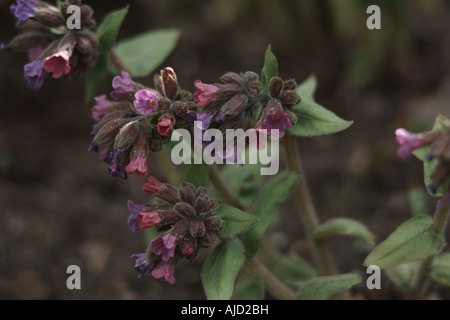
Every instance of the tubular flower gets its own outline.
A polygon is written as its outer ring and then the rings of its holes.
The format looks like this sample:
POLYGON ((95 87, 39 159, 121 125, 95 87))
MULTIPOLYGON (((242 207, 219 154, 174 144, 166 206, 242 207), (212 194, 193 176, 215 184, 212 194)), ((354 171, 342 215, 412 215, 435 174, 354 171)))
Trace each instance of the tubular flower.
MULTIPOLYGON (((400 157, 405 158, 412 154, 413 151, 421 147, 429 146, 430 150, 426 156, 425 161, 435 161, 436 165, 430 176, 431 181, 432 181, 428 188, 432 193, 436 193, 441 186, 448 185, 450 182, 450 125, 442 125, 441 129, 428 132, 415 134, 407 131, 401 128, 396 130, 396 140, 400 145, 400 146, 397 152, 400 157)), ((442 207, 450 205, 450 190, 447 190, 448 193, 439 201, 438 206, 442 207)))
POLYGON ((93 118, 96 122, 93 131, 94 138, 90 145, 89 151, 99 151, 101 154, 100 158, 109 164, 108 172, 113 176, 126 179, 130 173, 140 177, 149 175, 149 165, 147 160, 151 152, 157 152, 161 150, 164 143, 169 142, 171 134, 174 129, 187 127, 189 123, 188 118, 188 111, 195 108, 195 103, 189 100, 192 96, 185 91, 178 88, 174 71, 170 68, 165 68, 156 78, 157 89, 148 88, 132 80, 131 76, 125 71, 113 78, 112 85, 111 100, 105 95, 95 97, 96 104, 93 108, 92 113, 93 118))
MULTIPOLYGON (((146 259, 142 260, 143 255, 133 256, 138 259, 135 268, 140 274, 147 273, 158 279, 162 278, 171 283, 175 282, 174 272, 176 263, 184 257, 188 262, 192 262, 197 256, 200 248, 208 247, 216 241, 217 235, 223 228, 223 224, 220 218, 214 215, 214 211, 218 206, 217 202, 209 196, 208 191, 202 187, 195 189, 193 185, 183 181, 178 189, 159 181, 155 177, 150 177, 148 182, 143 189, 168 203, 163 205, 148 205, 143 211, 138 214, 138 218, 143 227, 155 227, 160 235, 151 241, 146 254, 146 259)), ((138 210, 130 210, 131 216, 138 210)))
POLYGON ((18 0, 10 8, 17 22, 20 33, 7 45, 0 46, 0 50, 6 48, 19 52, 27 52, 30 61, 24 68, 25 76, 31 89, 38 90, 43 86, 49 73, 55 78, 67 77, 78 78, 87 70, 93 68, 98 57, 98 37, 96 33, 96 22, 93 18, 93 10, 88 5, 81 5, 81 0, 61 0, 59 8, 44 1, 32 0, 18 0), (67 8, 71 5, 76 5, 80 7, 80 28, 69 29, 67 21, 72 15, 67 13, 67 8))

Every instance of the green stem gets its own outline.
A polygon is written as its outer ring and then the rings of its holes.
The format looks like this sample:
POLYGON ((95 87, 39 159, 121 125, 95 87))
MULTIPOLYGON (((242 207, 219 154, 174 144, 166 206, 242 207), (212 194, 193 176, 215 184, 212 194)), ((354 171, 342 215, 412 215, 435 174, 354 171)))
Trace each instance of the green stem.
POLYGON ((126 71, 128 72, 127 68, 123 62, 114 50, 110 50, 109 53, 110 59, 113 65, 120 71, 126 71))
POLYGON ((214 164, 210 169, 210 177, 211 181, 217 190, 223 197, 225 201, 227 203, 244 211, 246 211, 246 208, 242 205, 239 202, 222 178, 219 170, 214 164))
MULTIPOLYGON (((424 290, 426 286, 428 274, 432 267, 436 255, 432 255, 422 261, 417 270, 414 276, 412 284, 412 298, 420 299, 424 290)), ((448 218, 450 214, 450 205, 442 208, 438 207, 434 216, 433 223, 433 230, 438 234, 443 235, 445 231, 447 224, 448 218)))
POLYGON ((299 183, 296 191, 297 195, 297 201, 300 208, 300 212, 301 218, 305 227, 306 234, 313 248, 315 256, 321 271, 329 275, 333 275, 338 273, 335 263, 325 240, 326 239, 314 239, 313 235, 319 226, 319 219, 315 209, 311 198, 306 180, 301 164, 298 149, 293 136, 286 136, 284 143, 288 164, 291 171, 299 172, 299 183))
POLYGON ((293 300, 295 296, 294 292, 287 286, 282 282, 269 270, 262 264, 262 262, 255 257, 251 258, 246 258, 245 263, 246 267, 254 274, 259 278, 263 279, 268 289, 276 296, 280 299, 287 300, 293 300))

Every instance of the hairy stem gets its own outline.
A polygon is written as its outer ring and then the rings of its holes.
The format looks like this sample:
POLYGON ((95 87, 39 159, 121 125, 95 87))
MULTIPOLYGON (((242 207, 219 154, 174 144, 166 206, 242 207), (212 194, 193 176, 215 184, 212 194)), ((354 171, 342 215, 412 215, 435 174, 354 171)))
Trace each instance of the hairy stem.
POLYGON ((268 289, 276 296, 280 299, 286 300, 290 300, 294 299, 295 294, 291 289, 282 282, 262 264, 262 262, 255 257, 251 258, 246 258, 245 262, 245 266, 254 274, 259 278, 263 279, 268 289))
POLYGON ((305 229, 308 238, 313 248, 315 256, 321 271, 329 275, 333 275, 338 273, 333 258, 325 240, 326 239, 314 239, 312 236, 319 226, 319 220, 311 198, 304 173, 301 164, 298 149, 293 136, 286 136, 284 143, 289 167, 291 171, 299 172, 299 183, 296 191, 297 195, 296 199, 300 208, 300 213, 305 229))
POLYGON ((119 71, 126 71, 128 72, 127 68, 124 64, 123 62, 114 50, 110 50, 109 55, 112 63, 119 71))
POLYGON ((239 203, 239 201, 234 195, 227 185, 223 180, 220 174, 219 169, 215 166, 211 166, 210 171, 210 177, 211 181, 216 188, 219 192, 224 198, 227 203, 244 211, 246 211, 245 207, 239 203))
MULTIPOLYGON (((412 286, 412 298, 420 299, 424 290, 426 286, 428 274, 432 267, 435 258, 435 254, 423 260, 416 271, 413 279, 412 286)), ((434 216, 433 223, 433 230, 438 234, 444 234, 447 224, 448 218, 450 214, 450 205, 442 208, 438 207, 434 216)))

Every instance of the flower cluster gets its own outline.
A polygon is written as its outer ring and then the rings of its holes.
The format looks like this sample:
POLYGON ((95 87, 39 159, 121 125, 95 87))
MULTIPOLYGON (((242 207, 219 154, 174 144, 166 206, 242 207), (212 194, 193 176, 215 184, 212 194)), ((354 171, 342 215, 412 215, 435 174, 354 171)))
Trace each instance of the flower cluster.
MULTIPOLYGON (((400 146, 397 153, 400 157, 405 158, 411 155, 414 150, 426 146, 430 146, 430 151, 426 156, 426 161, 431 161, 436 159, 438 161, 436 166, 430 177, 432 182, 428 187, 432 193, 436 193, 438 188, 446 184, 450 183, 450 126, 445 126, 440 130, 427 132, 425 133, 411 133, 402 128, 396 130, 396 139, 400 146)), ((441 208, 450 204, 450 190, 449 192, 438 204, 441 208)))
MULTIPOLYGON (((195 82, 196 91, 192 96, 199 107, 203 107, 203 111, 193 114, 196 120, 201 122, 202 131, 211 128, 219 129, 223 134, 228 129, 240 129, 244 130, 252 129, 258 132, 265 132, 269 135, 274 135, 274 129, 278 129, 278 137, 284 136, 286 130, 291 129, 292 125, 296 123, 297 118, 293 111, 294 106, 302 101, 295 90, 297 85, 294 79, 284 81, 278 77, 273 77, 270 82, 268 95, 262 90, 258 75, 253 72, 247 72, 242 74, 230 73, 224 75, 219 79, 223 82, 219 84, 205 84, 199 80, 195 82)), ((235 145, 235 162, 239 162, 236 156, 242 151, 235 145)), ((224 152, 223 159, 228 158, 228 154, 224 152)), ((228 142, 224 141, 224 150, 228 142)))
POLYGON ((96 32, 96 22, 93 18, 93 10, 88 5, 81 5, 81 0, 69 0, 61 1, 59 7, 54 6, 44 1, 32 0, 17 0, 17 4, 11 5, 11 9, 21 33, 14 38, 8 45, 2 45, 1 48, 10 48, 15 51, 28 53, 29 63, 25 65, 24 72, 30 88, 36 90, 41 89, 50 73, 55 79, 65 76, 78 77, 87 69, 93 68, 98 56, 97 48, 98 44, 98 38, 96 32), (67 8, 72 5, 80 6, 80 29, 68 29, 67 20, 72 16, 67 12, 67 8))
POLYGON ((94 137, 90 147, 90 151, 99 151, 101 154, 100 158, 109 164, 109 173, 113 176, 118 176, 126 179, 128 174, 134 174, 138 176, 148 176, 148 159, 150 152, 157 152, 161 150, 164 143, 169 141, 171 133, 174 129, 186 127, 189 123, 188 110, 197 108, 195 104, 191 101, 192 97, 190 93, 179 88, 175 72, 170 68, 165 68, 161 73, 155 77, 155 89, 147 88, 141 84, 134 82, 128 73, 124 71, 113 79, 112 84, 114 89, 111 93, 112 100, 108 99, 106 95, 95 97, 96 104, 93 108, 92 113, 93 119, 97 122, 93 130, 94 137))
POLYGON ((192 262, 197 256, 199 249, 212 245, 217 240, 217 235, 223 228, 223 224, 220 218, 214 215, 214 211, 218 206, 217 202, 209 196, 208 191, 202 187, 196 189, 189 183, 183 182, 178 189, 159 181, 153 177, 149 177, 147 182, 143 187, 144 191, 154 195, 158 198, 164 200, 166 204, 158 205, 140 205, 130 201, 128 205, 130 212, 128 223, 132 231, 154 227, 160 232, 159 236, 152 240, 146 252, 131 256, 136 259, 135 268, 139 273, 139 277, 146 273, 156 278, 161 278, 173 284, 175 280, 174 272, 176 263, 184 257, 188 262, 192 262))

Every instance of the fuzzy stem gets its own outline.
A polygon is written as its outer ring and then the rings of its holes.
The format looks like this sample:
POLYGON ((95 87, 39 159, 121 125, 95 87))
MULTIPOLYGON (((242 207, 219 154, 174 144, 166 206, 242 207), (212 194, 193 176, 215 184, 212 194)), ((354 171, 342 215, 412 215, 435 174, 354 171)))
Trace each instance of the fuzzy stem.
POLYGON ((314 239, 312 236, 319 226, 319 220, 312 201, 309 191, 304 173, 301 164, 298 149, 294 137, 289 135, 285 138, 284 143, 289 167, 291 171, 299 172, 299 183, 296 190, 297 194, 297 201, 300 208, 300 213, 305 229, 308 238, 313 247, 315 256, 321 270, 323 272, 329 275, 333 275, 338 273, 330 251, 325 240, 326 239, 314 239))
POLYGON ((254 274, 259 278, 263 279, 268 289, 276 296, 280 299, 287 300, 293 300, 295 295, 293 291, 281 281, 262 264, 262 262, 255 257, 251 258, 246 258, 245 263, 246 267, 254 274))
MULTIPOLYGON (((422 261, 415 273, 412 284, 412 297, 419 300, 426 286, 428 273, 431 269, 436 255, 432 255, 422 261)), ((447 223, 450 212, 450 205, 442 208, 438 207, 434 216, 433 223, 433 231, 438 234, 443 235, 446 228, 447 223)))

